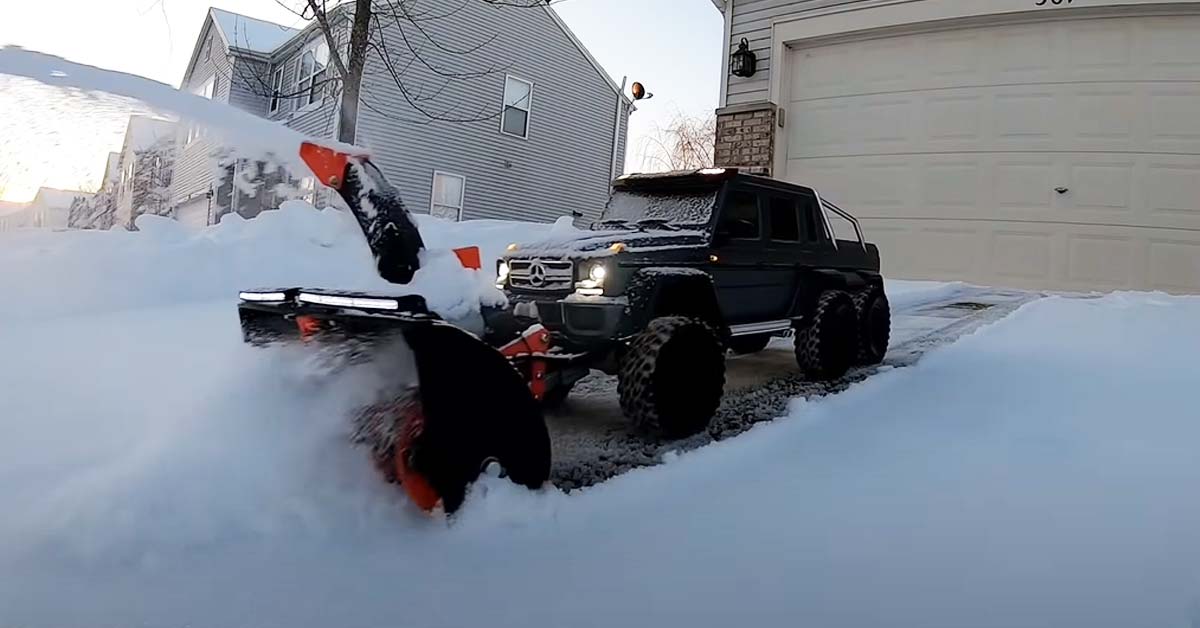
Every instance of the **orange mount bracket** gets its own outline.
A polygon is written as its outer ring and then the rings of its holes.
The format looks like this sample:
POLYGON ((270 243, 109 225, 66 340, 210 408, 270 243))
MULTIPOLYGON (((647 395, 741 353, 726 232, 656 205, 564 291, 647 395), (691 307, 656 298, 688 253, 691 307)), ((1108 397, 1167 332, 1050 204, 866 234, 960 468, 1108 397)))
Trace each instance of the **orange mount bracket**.
POLYGON ((320 183, 334 189, 340 189, 346 168, 352 155, 336 151, 332 149, 309 142, 302 142, 300 149, 300 156, 316 177, 320 183))

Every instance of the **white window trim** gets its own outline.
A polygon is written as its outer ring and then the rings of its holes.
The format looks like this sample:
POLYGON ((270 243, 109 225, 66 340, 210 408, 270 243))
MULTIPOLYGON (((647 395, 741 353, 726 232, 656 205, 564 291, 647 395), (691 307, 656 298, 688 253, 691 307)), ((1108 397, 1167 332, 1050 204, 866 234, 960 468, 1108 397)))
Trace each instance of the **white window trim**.
POLYGON ((269 103, 269 109, 270 113, 277 113, 281 108, 282 104, 282 100, 284 73, 284 67, 280 66, 272 74, 272 92, 271 99, 269 103))
POLYGON ((305 54, 309 52, 313 52, 314 60, 314 68, 316 56, 315 51, 325 42, 323 37, 315 39, 301 48, 300 52, 296 59, 296 73, 295 90, 300 98, 301 105, 300 110, 302 111, 309 107, 316 105, 324 100, 324 89, 322 89, 322 97, 316 100, 312 100, 312 84, 310 83, 307 96, 300 95, 301 85, 304 81, 312 79, 315 83, 315 77, 319 74, 323 73, 328 69, 329 59, 326 60, 326 64, 320 72, 315 72, 307 76, 302 76, 302 61, 305 54))
MULTIPOLYGON (((457 223, 462 221, 462 216, 465 205, 465 195, 467 182, 467 178, 463 175, 434 169, 431 181, 431 192, 429 210, 430 215, 434 216, 436 183, 438 176, 456 178, 461 180, 462 184, 457 215, 455 219, 457 223)), ((450 205, 442 205, 445 207, 454 207, 450 205)))
POLYGON ((499 128, 501 133, 507 136, 528 140, 532 125, 532 106, 534 101, 535 91, 535 83, 531 81, 518 77, 514 75, 506 74, 503 89, 502 88, 499 128), (508 132, 504 130, 504 118, 506 103, 507 87, 509 80, 514 80, 528 85, 530 90, 527 106, 525 110, 527 115, 524 135, 519 135, 508 132))

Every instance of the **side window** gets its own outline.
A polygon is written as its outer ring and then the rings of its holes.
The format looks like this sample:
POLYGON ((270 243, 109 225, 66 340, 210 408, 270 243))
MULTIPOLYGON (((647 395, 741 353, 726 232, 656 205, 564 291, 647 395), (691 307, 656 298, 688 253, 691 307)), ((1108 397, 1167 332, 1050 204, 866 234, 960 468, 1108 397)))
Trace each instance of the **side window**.
POLYGON ((758 195, 751 192, 740 190, 734 190, 728 195, 717 232, 721 236, 730 239, 759 239, 761 232, 761 222, 758 195))
POLYGON ((800 242, 800 226, 796 202, 794 198, 774 197, 770 201, 770 239, 774 241, 789 242, 800 242))
POLYGON ((815 197, 807 196, 801 196, 799 205, 804 227, 803 235, 805 240, 811 242, 819 242, 828 240, 824 230, 819 207, 815 197))

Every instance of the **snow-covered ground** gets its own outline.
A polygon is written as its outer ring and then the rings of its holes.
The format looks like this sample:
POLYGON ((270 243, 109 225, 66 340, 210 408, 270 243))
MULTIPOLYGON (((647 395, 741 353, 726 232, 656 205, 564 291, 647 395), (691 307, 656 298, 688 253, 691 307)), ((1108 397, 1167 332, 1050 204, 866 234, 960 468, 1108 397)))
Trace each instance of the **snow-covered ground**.
MULTIPOLYGON (((371 373, 328 376, 297 354, 253 350, 240 343, 231 283, 240 272, 263 282, 369 280, 353 247, 330 234, 330 216, 294 206, 270 229, 235 223, 194 235, 153 227, 140 233, 19 233, 0 240, 6 308, 0 315, 0 435, 0 624, 26 626, 281 626, 630 625, 1009 626, 1185 626, 1200 619, 1200 458, 1194 454, 1200 427, 1192 408, 1200 299, 1129 293, 1094 299, 1048 298, 907 368, 882 373, 842 394, 794 406, 789 417, 650 469, 638 470, 569 497, 552 489, 530 494, 493 479, 480 488, 454 524, 417 514, 347 441, 343 415, 372 385, 371 373), (198 297, 192 300, 170 286, 191 282, 198 297)), ((510 239, 509 225, 479 224, 430 237, 444 244, 510 239)), ((891 283, 895 297, 912 296, 951 288, 891 283)))

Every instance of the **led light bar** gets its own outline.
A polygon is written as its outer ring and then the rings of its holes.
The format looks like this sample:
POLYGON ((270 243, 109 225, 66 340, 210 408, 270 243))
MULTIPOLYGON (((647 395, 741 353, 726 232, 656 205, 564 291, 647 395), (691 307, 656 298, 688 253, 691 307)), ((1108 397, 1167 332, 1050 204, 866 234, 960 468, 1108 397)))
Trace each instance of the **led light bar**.
POLYGON ((286 300, 286 294, 282 292, 239 292, 239 298, 244 301, 253 302, 281 302, 286 300))
POLYGON ((724 168, 704 168, 697 171, 703 175, 723 175, 728 171, 724 168))
POLYGON ((393 310, 399 310, 399 302, 394 299, 362 297, 353 297, 317 294, 301 292, 297 297, 299 301, 308 303, 338 307, 362 309, 393 310))

